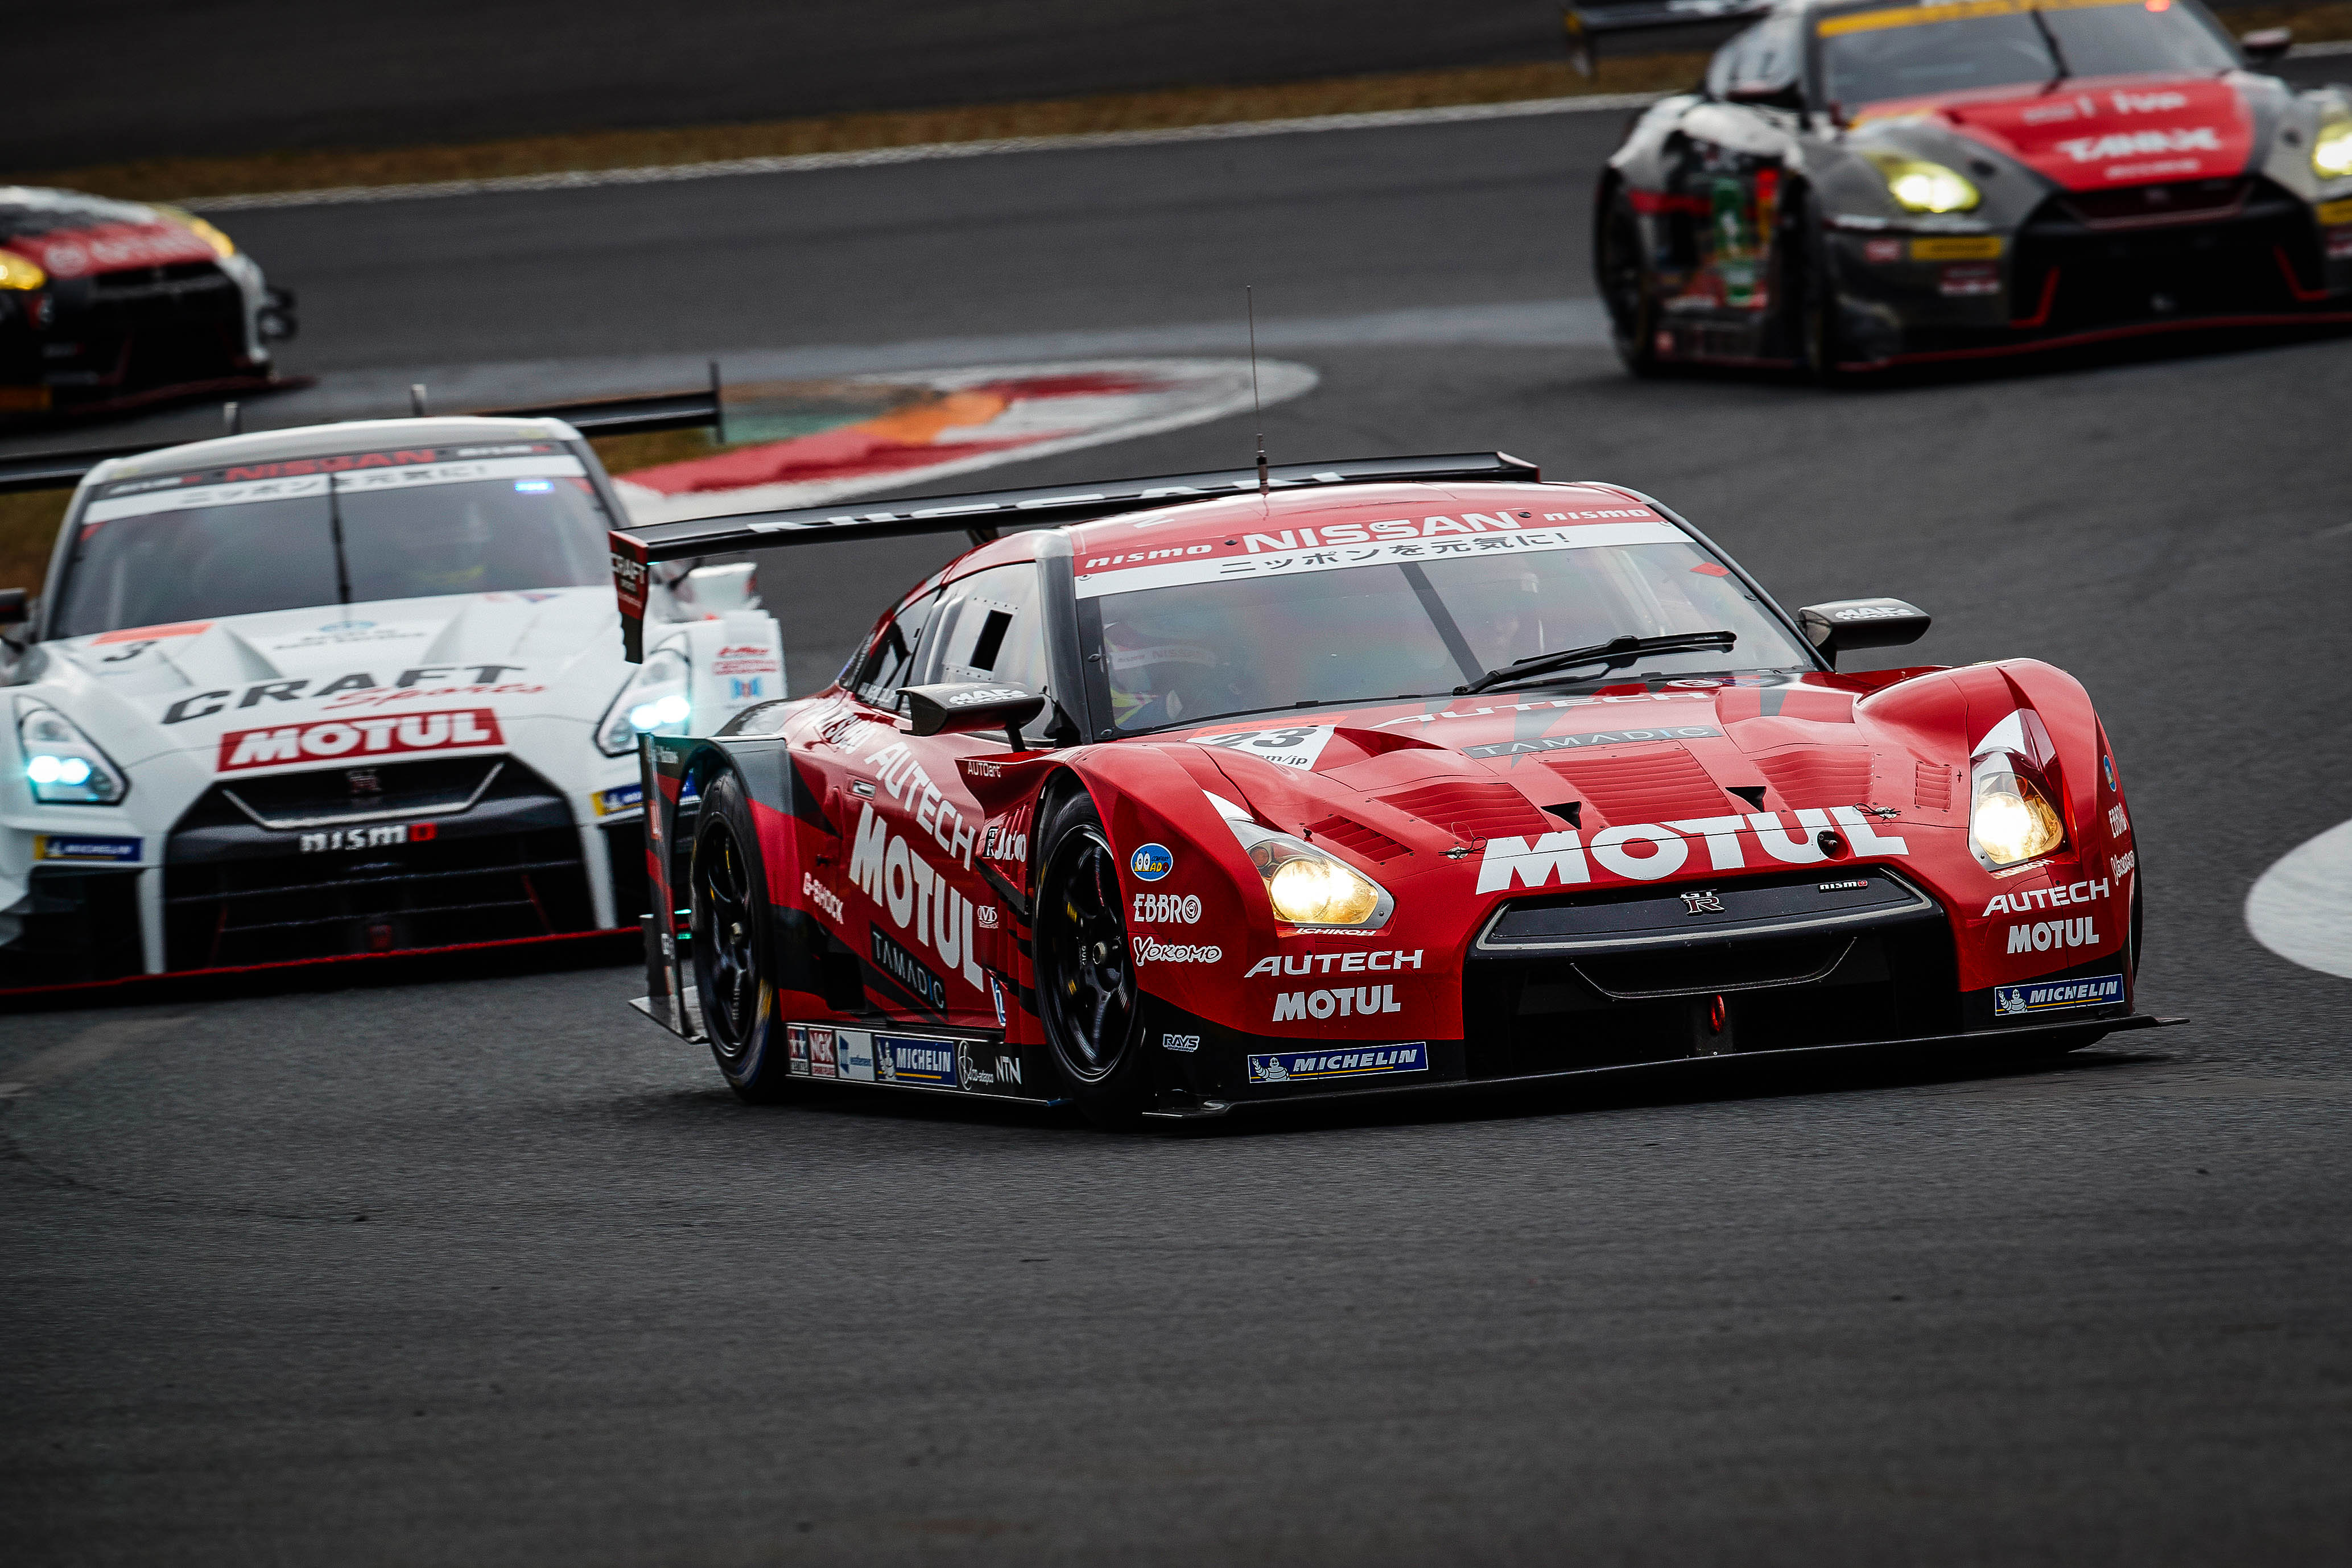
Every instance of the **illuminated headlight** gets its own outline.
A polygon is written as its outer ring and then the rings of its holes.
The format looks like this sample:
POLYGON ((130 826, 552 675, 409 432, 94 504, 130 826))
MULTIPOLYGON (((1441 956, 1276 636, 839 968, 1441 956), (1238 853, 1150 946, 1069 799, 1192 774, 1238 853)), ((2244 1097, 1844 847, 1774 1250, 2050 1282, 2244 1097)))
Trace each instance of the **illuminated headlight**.
POLYGON ((35 800, 43 804, 113 805, 128 794, 128 782, 105 753, 62 714, 45 705, 20 698, 17 706, 17 730, 26 778, 35 800))
POLYGON ((1226 820, 1263 879, 1271 908, 1277 920, 1295 925, 1343 926, 1369 930, 1381 927, 1393 910, 1393 900, 1387 891, 1345 863, 1304 841, 1229 816, 1226 820))
POLYGON ((1894 200, 1906 210, 1914 213, 1942 214, 1971 210, 1979 205, 1981 196, 1973 184, 1956 171, 1936 163, 1891 153, 1878 153, 1866 154, 1882 175, 1894 200))
POLYGON ((47 281, 47 274, 41 267, 28 258, 6 249, 0 249, 0 289, 19 290, 36 290, 44 288, 47 281))
POLYGON ((1992 867, 2006 867, 2052 853, 2066 841, 2062 820, 2047 789, 2025 764, 2008 755, 1996 753, 1979 759, 1974 768, 1970 826, 1972 843, 1979 855, 1992 867))
POLYGON ((2335 179, 2352 175, 2352 119, 2333 121, 2321 126, 2314 141, 2311 161, 2315 173, 2323 179, 2335 179))
POLYGON ((688 693, 691 673, 689 662, 679 648, 667 647, 652 651, 612 703, 599 725, 596 744, 604 754, 620 757, 635 752, 640 735, 647 733, 677 735, 685 733, 692 711, 688 693))

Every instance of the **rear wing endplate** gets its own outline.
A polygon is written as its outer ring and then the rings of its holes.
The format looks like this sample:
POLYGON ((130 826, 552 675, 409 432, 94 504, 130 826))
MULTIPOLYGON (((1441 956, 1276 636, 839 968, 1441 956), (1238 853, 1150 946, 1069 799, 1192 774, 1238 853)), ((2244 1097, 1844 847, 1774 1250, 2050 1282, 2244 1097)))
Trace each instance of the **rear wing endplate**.
MULTIPOLYGON (((635 664, 643 659, 644 618, 651 569, 656 563, 793 545, 962 531, 977 545, 995 538, 1002 528, 1063 525, 1203 499, 1255 491, 1262 479, 1254 468, 1076 485, 860 503, 817 508, 746 512, 634 526, 610 533, 612 566, 623 625, 625 659, 635 664)), ((1541 478, 1537 465, 1507 454, 1495 452, 1366 459, 1270 467, 1264 480, 1270 488, 1293 489, 1337 485, 1450 480, 1535 481, 1541 478)))
POLYGON ((1775 0, 1633 0, 1629 3, 1566 6, 1561 18, 1572 65, 1584 76, 1592 76, 1604 39, 1615 53, 1711 48, 1732 36, 1741 26, 1771 11, 1775 0))

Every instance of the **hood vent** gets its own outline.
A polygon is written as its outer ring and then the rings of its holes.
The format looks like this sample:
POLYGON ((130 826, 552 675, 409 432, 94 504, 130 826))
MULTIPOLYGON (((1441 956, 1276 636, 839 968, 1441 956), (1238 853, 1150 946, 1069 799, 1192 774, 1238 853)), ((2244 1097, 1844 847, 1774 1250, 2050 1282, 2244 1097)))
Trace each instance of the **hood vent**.
POLYGON ((1328 842, 1376 862, 1382 862, 1412 853, 1405 847, 1380 831, 1342 816, 1333 815, 1307 826, 1307 831, 1311 840, 1328 842))
POLYGON ((1851 804, 1869 798, 1872 774, 1872 756, 1868 751, 1858 748, 1792 752, 1754 758, 1755 765, 1785 803, 1791 806, 1851 804))
POLYGON ((1612 756, 1549 761, 1545 763, 1575 785, 1590 812, 1598 812, 1605 824, 1615 825, 1709 817, 1725 815, 1737 805, 1685 748, 1676 744, 1640 749, 1627 748, 1612 756))
POLYGON ((1427 822, 1465 841, 1481 841, 1499 837, 1515 837, 1530 839, 1551 829, 1551 825, 1515 786, 1504 782, 1449 781, 1379 797, 1386 805, 1427 822))

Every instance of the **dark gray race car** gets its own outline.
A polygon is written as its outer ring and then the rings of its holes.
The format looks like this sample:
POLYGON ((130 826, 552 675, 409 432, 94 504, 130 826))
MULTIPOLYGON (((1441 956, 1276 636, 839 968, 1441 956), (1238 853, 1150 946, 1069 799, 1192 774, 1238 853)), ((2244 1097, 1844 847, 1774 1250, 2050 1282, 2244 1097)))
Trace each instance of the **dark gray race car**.
POLYGON ((1596 268, 1622 358, 1638 374, 1673 362, 1796 365, 1824 374, 2043 348, 2189 327, 2352 321, 2352 93, 2340 86, 2303 92, 2245 66, 2286 49, 2284 29, 2233 40, 2198 0, 1786 0, 1765 8, 1622 6, 1570 14, 1572 36, 1760 16, 1715 54, 1702 89, 1664 99, 1638 118, 1596 190, 1596 268))

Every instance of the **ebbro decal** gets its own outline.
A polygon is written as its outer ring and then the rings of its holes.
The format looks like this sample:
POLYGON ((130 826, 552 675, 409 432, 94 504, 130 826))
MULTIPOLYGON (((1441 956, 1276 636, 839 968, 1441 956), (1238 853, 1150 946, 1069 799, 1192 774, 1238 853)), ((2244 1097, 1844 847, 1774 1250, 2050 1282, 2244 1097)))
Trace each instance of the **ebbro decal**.
POLYGON ((1153 882, 1165 878, 1173 868, 1173 855, 1166 847, 1157 843, 1149 843, 1138 847, 1130 858, 1130 871, 1139 881, 1153 882))
POLYGON ((1424 1041, 1335 1050, 1289 1051, 1248 1056, 1247 1063, 1248 1080, 1254 1083, 1315 1081, 1423 1071, 1429 1068, 1428 1047, 1424 1041))
POLYGON ((1194 924, 1200 921, 1202 906, 1198 895, 1139 893, 1133 896, 1132 919, 1138 923, 1165 924, 1170 923, 1194 924))
POLYGON ((2014 1016, 2122 1003, 2124 978, 2118 974, 2064 981, 1995 986, 1995 1014, 2000 1016, 2014 1016))
POLYGON ((958 1053, 954 1040, 877 1035, 875 1040, 877 1072, 878 1081, 907 1085, 953 1089, 959 1087, 958 1053))
POLYGON ((142 838, 97 836, 35 835, 33 840, 33 858, 37 861, 135 862, 142 858, 142 838))

